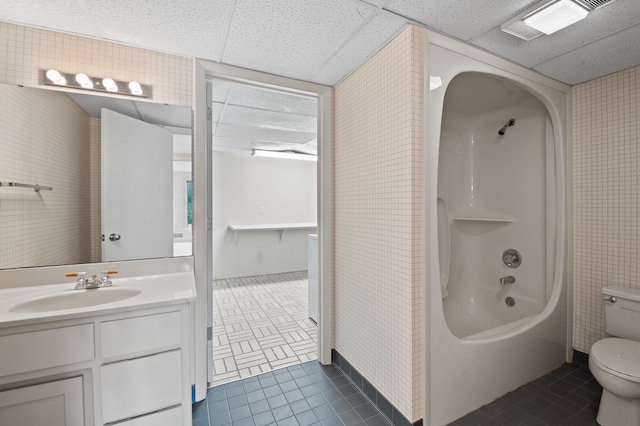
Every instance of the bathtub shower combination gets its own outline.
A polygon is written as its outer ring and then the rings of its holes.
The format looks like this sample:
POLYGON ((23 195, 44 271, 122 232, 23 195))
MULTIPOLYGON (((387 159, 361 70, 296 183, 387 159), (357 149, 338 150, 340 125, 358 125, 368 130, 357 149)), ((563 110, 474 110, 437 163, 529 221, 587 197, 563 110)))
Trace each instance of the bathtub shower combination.
POLYGON ((495 334, 498 327, 514 326, 521 320, 540 313, 549 299, 554 265, 555 238, 554 215, 555 175, 552 164, 546 164, 547 152, 553 159, 554 147, 551 123, 545 107, 534 95, 504 78, 488 74, 465 72, 454 77, 446 90, 442 120, 438 172, 438 233, 441 279, 445 320, 451 332, 459 338, 476 339, 495 334))
POLYGON ((455 44, 438 45, 438 37, 429 35, 426 69, 431 77, 440 77, 443 86, 431 90, 427 107, 429 159, 427 205, 430 236, 430 386, 427 406, 431 425, 446 424, 562 364, 567 356, 567 315, 564 277, 565 209, 564 151, 567 125, 566 110, 568 88, 543 77, 532 78, 528 72, 481 54, 477 59, 468 51, 463 55, 455 52, 455 44))

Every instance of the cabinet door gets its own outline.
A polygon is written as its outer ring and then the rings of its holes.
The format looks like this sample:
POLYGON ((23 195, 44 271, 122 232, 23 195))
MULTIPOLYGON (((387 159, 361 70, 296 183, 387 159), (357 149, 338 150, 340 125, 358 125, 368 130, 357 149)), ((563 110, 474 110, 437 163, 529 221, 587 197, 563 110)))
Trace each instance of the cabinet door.
POLYGON ((0 392, 0 426, 84 426, 83 387, 81 376, 67 379, 0 392))
POLYGON ((181 404, 183 392, 181 368, 181 354, 180 349, 151 356, 109 364, 101 367, 103 421, 108 423, 149 413, 181 404))
POLYGON ((117 426, 179 426, 183 425, 182 418, 182 407, 177 407, 175 408, 155 413, 119 423, 117 423, 117 426))

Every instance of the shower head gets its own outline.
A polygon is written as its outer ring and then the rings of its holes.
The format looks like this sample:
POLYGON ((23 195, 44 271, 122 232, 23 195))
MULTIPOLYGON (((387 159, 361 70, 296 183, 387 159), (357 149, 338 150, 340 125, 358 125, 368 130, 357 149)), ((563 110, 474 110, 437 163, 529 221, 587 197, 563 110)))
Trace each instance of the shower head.
POLYGON ((498 132, 499 135, 501 136, 505 134, 507 128, 513 126, 515 123, 515 119, 511 118, 513 119, 508 120, 508 121, 498 132))

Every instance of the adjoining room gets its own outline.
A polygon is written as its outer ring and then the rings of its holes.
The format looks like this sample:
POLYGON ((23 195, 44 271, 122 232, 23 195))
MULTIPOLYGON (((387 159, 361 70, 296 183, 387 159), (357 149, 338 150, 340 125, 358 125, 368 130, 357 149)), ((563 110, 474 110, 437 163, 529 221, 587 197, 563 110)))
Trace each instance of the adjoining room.
POLYGON ((273 89, 219 79, 211 81, 212 98, 211 113, 213 145, 213 298, 213 385, 219 384, 316 359, 317 338, 316 323, 315 303, 316 287, 309 288, 309 269, 317 268, 317 103, 315 99, 273 89))

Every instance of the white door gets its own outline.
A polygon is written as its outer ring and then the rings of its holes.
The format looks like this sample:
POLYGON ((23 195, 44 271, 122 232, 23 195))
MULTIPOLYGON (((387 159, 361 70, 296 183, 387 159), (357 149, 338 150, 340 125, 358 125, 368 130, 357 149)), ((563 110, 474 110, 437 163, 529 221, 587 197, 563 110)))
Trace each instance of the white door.
POLYGON ((76 377, 69 379, 62 380, 0 392, 0 426, 84 426, 83 388, 82 377, 76 377))
POLYGON ((172 181, 173 141, 172 133, 161 128, 106 109, 102 109, 101 136, 102 164, 102 232, 103 236, 102 251, 103 261, 111 261, 150 258, 169 257, 173 255, 172 200, 173 194, 172 181))

